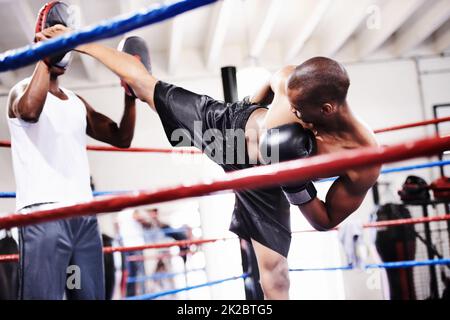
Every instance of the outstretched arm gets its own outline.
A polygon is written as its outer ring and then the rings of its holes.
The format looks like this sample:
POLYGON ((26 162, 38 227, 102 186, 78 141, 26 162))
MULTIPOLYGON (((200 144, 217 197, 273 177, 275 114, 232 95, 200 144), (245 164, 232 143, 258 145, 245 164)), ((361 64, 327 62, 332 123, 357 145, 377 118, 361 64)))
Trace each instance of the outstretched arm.
POLYGON ((266 81, 268 82, 258 89, 258 91, 253 94, 250 98, 250 102, 254 104, 258 104, 266 106, 271 104, 273 100, 274 96, 274 92, 272 90, 270 83, 270 81, 266 81))

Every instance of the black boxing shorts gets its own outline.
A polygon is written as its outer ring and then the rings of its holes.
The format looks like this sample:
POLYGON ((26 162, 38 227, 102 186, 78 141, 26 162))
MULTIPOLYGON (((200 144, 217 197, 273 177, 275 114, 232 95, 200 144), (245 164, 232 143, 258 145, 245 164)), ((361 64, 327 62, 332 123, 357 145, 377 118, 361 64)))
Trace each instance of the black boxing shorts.
MULTIPOLYGON (((156 84, 154 95, 155 108, 160 118, 167 137, 172 146, 177 147, 195 146, 200 149, 227 172, 239 170, 251 167, 255 165, 250 163, 247 152, 241 153, 236 145, 240 143, 233 132, 239 132, 244 133, 246 124, 253 111, 264 107, 257 105, 250 105, 243 102, 231 103, 222 102, 205 95, 200 95, 176 86, 160 81, 156 84)), ((286 257, 288 253, 291 240, 290 217, 290 206, 280 187, 271 187, 241 191, 235 191, 236 199, 230 230, 240 237, 249 241, 254 240, 286 257)))

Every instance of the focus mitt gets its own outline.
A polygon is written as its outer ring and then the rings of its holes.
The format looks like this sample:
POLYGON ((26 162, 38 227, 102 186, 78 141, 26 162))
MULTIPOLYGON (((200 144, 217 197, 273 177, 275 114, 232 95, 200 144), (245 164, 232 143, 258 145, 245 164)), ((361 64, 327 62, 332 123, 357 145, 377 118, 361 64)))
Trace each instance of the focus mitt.
MULTIPOLYGON (((45 29, 53 26, 57 24, 63 25, 67 27, 73 27, 74 23, 74 17, 70 10, 68 5, 60 1, 52 1, 45 4, 40 10, 37 19, 35 29, 35 33, 38 33, 45 29)), ((49 66, 55 66, 63 69, 67 68, 71 60, 72 54, 71 52, 66 52, 61 54, 60 54, 44 59, 45 63, 49 66)))
MULTIPOLYGON (((145 41, 141 38, 136 36, 131 36, 125 38, 119 43, 118 50, 129 54, 137 58, 143 64, 151 75, 151 64, 149 51, 145 41)), ((121 84, 124 88, 126 94, 135 98, 136 96, 132 89, 128 84, 121 80, 121 84)))

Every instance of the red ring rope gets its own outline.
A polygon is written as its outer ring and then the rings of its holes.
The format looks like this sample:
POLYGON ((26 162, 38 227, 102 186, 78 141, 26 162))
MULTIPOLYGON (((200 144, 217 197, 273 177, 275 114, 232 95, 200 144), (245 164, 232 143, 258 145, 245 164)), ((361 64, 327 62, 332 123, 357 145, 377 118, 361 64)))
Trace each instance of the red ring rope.
POLYGON ((374 130, 374 133, 380 133, 399 130, 404 129, 416 127, 427 125, 436 124, 444 122, 450 121, 450 117, 446 117, 442 118, 437 118, 435 119, 422 121, 399 125, 385 128, 374 130))
POLYGON ((19 254, 10 254, 8 255, 0 255, 0 263, 13 262, 15 262, 19 260, 19 254))
MULTIPOLYGON (((202 152, 196 149, 190 148, 141 148, 137 147, 125 148, 119 148, 108 146, 100 146, 88 145, 86 149, 90 151, 97 151, 120 152, 126 152, 149 153, 164 153, 187 154, 202 154, 202 152)), ((4 140, 0 140, 0 147, 11 147, 11 142, 4 140)))
MULTIPOLYGON (((138 246, 122 247, 103 247, 103 253, 124 252, 140 251, 148 249, 160 249, 173 247, 177 246, 179 247, 191 245, 200 245, 204 244, 211 243, 223 240, 227 240, 238 239, 235 237, 231 237, 227 238, 205 239, 191 240, 187 240, 175 241, 166 243, 148 244, 138 246)), ((12 254, 10 255, 0 255, 0 262, 13 262, 19 259, 19 254, 12 254)))
POLYGON ((195 254, 196 252, 197 251, 186 250, 188 251, 184 251, 177 253, 164 253, 156 255, 146 256, 148 255, 136 255, 128 256, 126 257, 127 261, 134 262, 139 262, 147 260, 153 260, 169 258, 176 257, 184 257, 188 255, 189 254, 195 254))
POLYGON ((395 220, 381 221, 374 222, 363 224, 364 228, 376 228, 387 227, 403 225, 417 224, 424 223, 442 221, 446 220, 450 220, 450 214, 445 215, 431 217, 409 218, 395 220))
POLYGON ((178 153, 185 154, 202 154, 202 152, 197 149, 181 148, 174 148, 170 149, 160 148, 143 148, 133 147, 124 149, 107 146, 97 146, 89 145, 91 146, 87 146, 87 150, 94 151, 104 151, 127 152, 138 152, 143 153, 141 152, 150 153, 175 153, 180 154, 178 153))
POLYGON ((134 194, 116 196, 60 208, 38 211, 27 214, 11 214, 0 218, 0 229, 16 227, 78 216, 94 215, 99 213, 114 212, 128 208, 205 195, 220 191, 258 188, 296 181, 300 176, 302 180, 310 180, 320 177, 335 176, 351 168, 355 169, 418 157, 436 154, 450 149, 450 136, 423 139, 392 146, 370 147, 339 152, 265 166, 260 166, 228 173, 218 179, 190 185, 186 184, 152 191, 141 192, 134 194))
POLYGON ((104 247, 103 250, 104 253, 120 252, 139 251, 147 249, 159 249, 172 247, 176 246, 180 247, 185 246, 196 244, 197 245, 205 244, 215 242, 223 240, 227 240, 236 239, 233 237, 228 238, 207 239, 193 240, 187 240, 175 241, 167 243, 147 244, 138 246, 126 247, 104 247))
MULTIPOLYGON (((230 237, 228 238, 205 239, 195 240, 187 240, 156 244, 149 244, 140 246, 126 247, 104 247, 103 249, 104 253, 121 252, 139 251, 147 249, 156 249, 167 248, 177 246, 186 246, 194 244, 198 245, 220 241, 237 239, 237 237, 230 237)), ((440 216, 417 218, 412 218, 393 220, 368 223, 363 225, 364 228, 373 228, 394 226, 425 223, 450 220, 450 214, 440 216)), ((14 262, 19 260, 19 254, 11 254, 9 255, 0 255, 0 262, 14 262)), ((294 231, 291 233, 318 232, 315 230, 301 230, 299 231, 294 231)), ((128 261, 140 261, 141 256, 131 256, 129 258, 134 258, 137 260, 131 259, 128 261)), ((180 256, 184 255, 183 252, 172 256, 180 256)), ((142 256, 142 260, 146 259, 142 256)))
MULTIPOLYGON (((103 253, 124 252, 140 251, 148 249, 160 249, 173 247, 177 246, 179 247, 191 245, 200 245, 204 244, 211 243, 223 240, 227 240, 238 239, 235 237, 231 237, 227 238, 208 239, 190 240, 184 240, 165 243, 151 244, 142 245, 138 246, 124 247, 103 247, 103 253)), ((11 262, 18 261, 20 255, 16 254, 12 254, 8 255, 0 255, 0 263, 5 262, 11 262)))
MULTIPOLYGON (((184 154, 201 154, 203 153, 199 150, 188 148, 141 148, 137 147, 127 148, 119 148, 108 146, 99 146, 89 145, 86 150, 95 151, 124 152, 135 152, 142 153, 140 152, 151 153, 161 153, 184 154)), ((450 117, 444 117, 435 119, 416 122, 400 125, 379 129, 375 130, 374 133, 380 133, 421 126, 440 123, 450 121, 450 117)), ((0 140, 0 147, 11 147, 11 142, 4 140, 0 140)))
MULTIPOLYGON (((434 222, 450 220, 450 214, 446 214, 448 215, 443 215, 431 217, 410 218, 391 220, 374 222, 363 224, 363 228, 375 228, 388 227, 404 225, 416 224, 434 222)), ((316 232, 318 231, 313 229, 304 230, 294 231, 291 233, 303 233, 316 232)), ((339 228, 333 228, 328 231, 337 231, 339 228)))

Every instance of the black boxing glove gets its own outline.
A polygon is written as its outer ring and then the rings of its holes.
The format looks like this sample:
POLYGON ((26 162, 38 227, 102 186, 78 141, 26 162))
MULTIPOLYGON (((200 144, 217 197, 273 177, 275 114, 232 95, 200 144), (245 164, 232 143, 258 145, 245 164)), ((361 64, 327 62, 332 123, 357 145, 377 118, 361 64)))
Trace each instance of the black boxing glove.
MULTIPOLYGON (((301 124, 297 123, 293 123, 270 129, 262 136, 260 143, 260 152, 263 164, 274 163, 305 158, 317 153, 317 147, 315 135, 311 130, 303 128, 301 124)), ((282 189, 290 203, 294 205, 302 205, 307 203, 314 199, 317 195, 316 189, 311 181, 305 181, 301 183, 292 183, 281 185, 282 189)))

